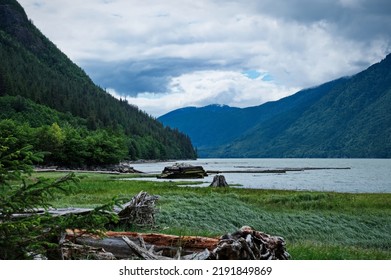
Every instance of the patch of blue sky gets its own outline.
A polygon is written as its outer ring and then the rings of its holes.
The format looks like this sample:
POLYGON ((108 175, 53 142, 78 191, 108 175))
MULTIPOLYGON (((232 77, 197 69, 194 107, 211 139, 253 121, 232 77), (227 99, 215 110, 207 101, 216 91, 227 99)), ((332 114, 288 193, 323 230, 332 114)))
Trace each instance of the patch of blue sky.
POLYGON ((244 75, 250 79, 256 79, 261 76, 261 73, 259 71, 251 69, 252 70, 247 70, 242 72, 244 75))
POLYGON ((274 80, 272 76, 268 73, 264 73, 263 77, 262 75, 262 80, 265 81, 273 81, 274 80))
POLYGON ((273 79, 271 75, 269 73, 265 72, 261 72, 257 70, 251 69, 252 70, 247 70, 242 72, 242 74, 249 78, 254 80, 259 78, 259 77, 264 81, 272 81, 273 79))

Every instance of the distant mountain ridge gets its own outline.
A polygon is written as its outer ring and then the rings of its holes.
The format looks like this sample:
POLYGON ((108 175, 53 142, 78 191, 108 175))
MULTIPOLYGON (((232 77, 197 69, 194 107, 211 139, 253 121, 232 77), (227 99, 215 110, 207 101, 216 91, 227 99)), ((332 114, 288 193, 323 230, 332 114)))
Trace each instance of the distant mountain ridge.
POLYGON ((227 107, 223 111, 209 106, 198 108, 185 108, 173 111, 158 118, 163 124, 178 128, 181 131, 188 134, 197 148, 200 157, 357 157, 391 158, 391 55, 388 55, 384 60, 353 76, 341 78, 315 87, 303 90, 277 101, 270 102, 257 106, 240 109, 227 107))

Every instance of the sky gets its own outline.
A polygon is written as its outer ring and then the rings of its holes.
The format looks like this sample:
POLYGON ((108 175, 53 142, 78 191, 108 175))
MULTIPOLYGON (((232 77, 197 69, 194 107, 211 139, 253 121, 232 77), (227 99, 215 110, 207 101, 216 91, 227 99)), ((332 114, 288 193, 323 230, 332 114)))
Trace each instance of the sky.
POLYGON ((223 104, 236 107, 255 106, 293 94, 301 89, 312 87, 343 76, 353 75, 382 60, 391 50, 391 0, 188 0, 37 0, 18 0, 34 24, 73 61, 86 71, 95 83, 116 97, 124 99, 156 118, 178 108, 192 106, 200 107, 212 104, 223 104))

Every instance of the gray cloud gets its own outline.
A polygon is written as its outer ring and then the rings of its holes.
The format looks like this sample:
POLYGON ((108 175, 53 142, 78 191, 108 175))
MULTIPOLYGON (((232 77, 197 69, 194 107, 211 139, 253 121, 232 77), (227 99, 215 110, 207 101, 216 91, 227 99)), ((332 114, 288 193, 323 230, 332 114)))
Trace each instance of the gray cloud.
POLYGON ((191 105, 203 106, 223 99, 229 105, 242 106, 253 105, 294 93, 296 89, 313 86, 339 77, 356 73, 385 57, 391 50, 391 0, 246 0, 213 0, 185 1, 85 0, 73 1, 71 6, 68 0, 19 0, 39 29, 73 60, 86 70, 96 83, 116 94, 132 96, 130 101, 158 115, 176 106, 191 105), (273 77, 267 81, 245 79, 241 73, 247 70, 256 70, 273 77), (176 96, 180 102, 172 102, 169 96, 176 96), (171 102, 167 105, 161 102, 171 102))
POLYGON ((303 0, 277 1, 269 0, 257 1, 253 0, 253 4, 259 13, 271 15, 274 17, 287 21, 292 21, 304 24, 311 24, 322 21, 326 22, 332 26, 331 32, 336 36, 345 36, 346 39, 369 40, 379 36, 390 38, 390 34, 391 22, 390 18, 391 12, 391 2, 388 0, 303 0))
MULTIPOLYGON (((169 90, 168 85, 173 77, 177 77, 184 74, 207 69, 212 70, 217 70, 221 68, 221 64, 216 64, 207 61, 191 59, 173 58, 157 58, 152 59, 137 61, 132 60, 115 62, 89 61, 82 61, 81 64, 83 68, 90 76, 94 80, 99 82, 98 84, 105 88, 111 88, 116 90, 117 92, 131 96, 135 96, 139 93, 145 92, 164 93, 169 90)), ((225 65, 224 69, 237 69, 240 67, 234 63, 229 66, 225 65)))

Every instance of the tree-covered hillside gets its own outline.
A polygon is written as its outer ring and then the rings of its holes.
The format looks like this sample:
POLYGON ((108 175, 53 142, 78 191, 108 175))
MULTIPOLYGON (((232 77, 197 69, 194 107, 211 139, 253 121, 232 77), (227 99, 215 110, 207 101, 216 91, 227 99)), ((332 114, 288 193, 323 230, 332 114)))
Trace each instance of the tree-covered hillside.
POLYGON ((266 157, 337 157, 360 158, 391 158, 391 54, 382 61, 373 65, 366 70, 347 79, 342 84, 332 88, 320 99, 301 113, 289 120, 292 114, 288 113, 281 114, 272 120, 258 124, 253 130, 244 135, 239 139, 222 148, 218 153, 225 156, 266 157))
POLYGON ((189 138, 177 130, 166 127, 134 106, 130 105, 125 101, 116 99, 102 89, 96 86, 81 68, 76 65, 40 32, 28 19, 22 7, 15 0, 0 0, 0 89, 1 119, 12 119, 18 124, 22 125, 27 124, 33 128, 44 126, 58 125, 61 130, 71 128, 79 131, 78 135, 84 140, 86 134, 107 134, 107 145, 110 145, 111 137, 120 137, 125 158, 135 159, 139 158, 152 159, 185 158, 194 158, 196 154, 189 138))
POLYGON ((201 117, 198 113, 205 111, 208 107, 189 110, 177 110, 159 118, 164 123, 173 127, 177 127, 182 131, 189 134, 197 147, 199 155, 203 157, 318 157, 391 158, 391 53, 382 61, 351 77, 343 78, 301 91, 293 95, 274 102, 269 102, 258 106, 231 111, 227 114, 220 111, 208 114, 206 118, 201 117), (209 136, 224 135, 221 141, 208 145, 209 137, 200 137, 208 131, 212 131, 209 136), (199 129, 193 130, 194 125, 199 129), (211 125, 217 123, 221 125, 211 125))
MULTIPOLYGON (((222 152, 221 148, 241 138, 245 135, 250 135, 245 139, 250 140, 252 132, 258 131, 259 124, 266 124, 268 128, 262 128, 262 132, 271 138, 277 131, 285 129, 290 124, 307 109, 333 88, 345 82, 346 79, 339 79, 324 84, 318 87, 303 90, 295 94, 276 101, 268 102, 259 106, 243 108, 235 108, 224 106, 212 105, 200 108, 191 107, 179 109, 168 113, 158 118, 162 123, 177 128, 190 136, 195 146, 197 147, 199 156, 204 157, 226 157, 231 151, 222 152)), ((243 157, 239 154, 253 149, 250 145, 238 153, 229 155, 235 157, 243 157)))

